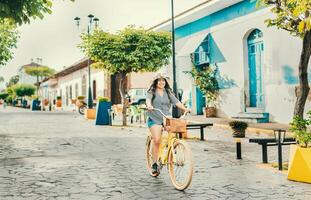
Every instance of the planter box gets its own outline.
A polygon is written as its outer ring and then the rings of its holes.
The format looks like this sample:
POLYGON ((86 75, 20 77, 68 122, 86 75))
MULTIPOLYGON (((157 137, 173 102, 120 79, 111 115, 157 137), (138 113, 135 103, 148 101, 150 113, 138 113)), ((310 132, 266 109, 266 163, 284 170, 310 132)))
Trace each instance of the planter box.
POLYGON ((36 111, 41 110, 40 105, 40 101, 38 100, 32 100, 31 106, 31 110, 34 111, 36 111))
POLYGON ((289 161, 288 174, 287 178, 290 180, 308 183, 311 183, 311 148, 302 148, 297 145, 291 145, 290 148, 290 157, 289 161))
POLYGON ((99 102, 97 106, 96 115, 96 120, 95 124, 98 125, 110 125, 110 119, 109 110, 111 110, 111 102, 99 102))
POLYGON ((95 119, 96 117, 96 109, 85 109, 85 118, 88 119, 95 119))
POLYGON ((56 107, 62 107, 62 100, 60 99, 61 100, 56 100, 56 107))
POLYGON ((206 118, 213 117, 217 116, 216 115, 216 108, 214 107, 205 107, 205 114, 206 118))

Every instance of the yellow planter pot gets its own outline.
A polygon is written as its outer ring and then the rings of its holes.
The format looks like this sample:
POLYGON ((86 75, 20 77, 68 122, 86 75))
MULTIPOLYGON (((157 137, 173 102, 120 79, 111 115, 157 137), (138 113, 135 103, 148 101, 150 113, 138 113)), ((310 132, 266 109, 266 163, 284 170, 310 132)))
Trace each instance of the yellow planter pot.
POLYGON ((86 109, 85 112, 85 118, 88 119, 95 119, 96 117, 96 109, 86 109))
POLYGON ((311 183, 311 148, 302 148, 297 145, 291 145, 290 148, 290 155, 288 173, 288 177, 286 177, 290 180, 302 182, 311 183))

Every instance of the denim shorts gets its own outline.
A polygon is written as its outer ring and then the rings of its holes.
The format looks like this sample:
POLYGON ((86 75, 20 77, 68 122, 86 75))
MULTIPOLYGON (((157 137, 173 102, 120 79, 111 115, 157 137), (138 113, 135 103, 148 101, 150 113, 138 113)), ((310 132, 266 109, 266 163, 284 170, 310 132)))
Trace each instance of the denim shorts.
POLYGON ((150 128, 154 125, 156 125, 156 123, 150 118, 148 118, 147 123, 148 128, 150 128))

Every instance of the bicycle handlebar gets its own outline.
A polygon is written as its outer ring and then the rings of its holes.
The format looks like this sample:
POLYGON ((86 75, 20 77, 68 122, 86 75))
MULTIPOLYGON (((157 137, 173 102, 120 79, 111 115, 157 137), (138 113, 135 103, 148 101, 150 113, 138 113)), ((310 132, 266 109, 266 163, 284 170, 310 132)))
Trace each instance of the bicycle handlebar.
MULTIPOLYGON (((162 116, 166 118, 169 118, 162 112, 163 111, 157 108, 153 108, 152 112, 153 111, 159 111, 162 116)), ((186 116, 188 112, 186 112, 179 118, 182 119, 186 117, 184 116, 186 116)), ((143 109, 148 110, 147 108, 143 108, 143 109)))

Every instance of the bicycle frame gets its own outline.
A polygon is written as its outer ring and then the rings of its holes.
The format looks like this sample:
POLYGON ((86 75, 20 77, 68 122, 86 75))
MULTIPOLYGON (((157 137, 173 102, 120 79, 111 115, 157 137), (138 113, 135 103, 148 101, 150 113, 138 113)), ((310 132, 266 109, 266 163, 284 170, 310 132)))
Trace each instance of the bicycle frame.
MULTIPOLYGON (((168 159, 169 153, 173 147, 174 143, 177 139, 175 135, 176 133, 168 131, 164 131, 165 134, 166 132, 166 136, 163 135, 163 132, 161 136, 161 141, 158 154, 158 162, 159 160, 162 165, 167 165, 168 161, 168 159), (165 149, 165 148, 167 148, 166 152, 165 149)), ((167 118, 167 116, 159 109, 154 108, 156 109, 153 110, 159 111, 163 116, 163 117, 167 118)), ((184 118, 185 117, 187 113, 186 113, 180 118, 184 118)), ((151 134, 150 133, 150 138, 152 138, 151 134)), ((172 155, 174 156, 174 154, 172 155)), ((173 158, 174 161, 174 157, 173 158)))

